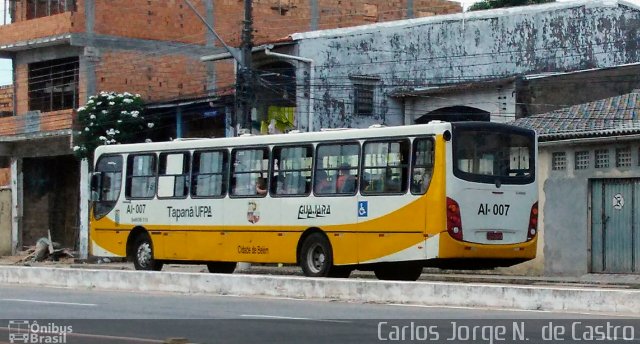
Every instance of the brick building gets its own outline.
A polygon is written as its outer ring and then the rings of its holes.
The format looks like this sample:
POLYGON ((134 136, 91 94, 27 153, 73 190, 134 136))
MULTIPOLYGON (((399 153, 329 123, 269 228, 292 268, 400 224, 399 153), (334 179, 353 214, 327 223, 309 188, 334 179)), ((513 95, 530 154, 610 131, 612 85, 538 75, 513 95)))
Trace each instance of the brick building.
MULTIPOLYGON (((234 65, 228 61, 201 63, 200 56, 224 52, 221 46, 182 0, 1 0, 9 10, 11 22, 0 27, 0 58, 12 59, 15 83, 8 89, 0 88, 0 187, 10 184, 12 193, 12 250, 33 243, 51 229, 53 238, 66 246, 83 249, 82 243, 87 233, 78 210, 87 208, 79 202, 80 180, 87 170, 72 155, 72 130, 74 123, 74 109, 84 104, 89 95, 102 91, 139 93, 149 103, 155 104, 154 111, 164 116, 165 126, 169 128, 167 135, 174 137, 185 120, 203 124, 193 125, 203 132, 215 132, 225 122, 207 121, 205 114, 217 111, 228 113, 229 104, 217 93, 235 83, 234 65)), ((456 2, 440 0, 400 0, 384 1, 356 0, 253 0, 255 44, 274 40, 292 33, 439 14, 460 12, 462 7, 456 2)), ((243 0, 190 0, 228 45, 238 47, 243 19, 243 0)))

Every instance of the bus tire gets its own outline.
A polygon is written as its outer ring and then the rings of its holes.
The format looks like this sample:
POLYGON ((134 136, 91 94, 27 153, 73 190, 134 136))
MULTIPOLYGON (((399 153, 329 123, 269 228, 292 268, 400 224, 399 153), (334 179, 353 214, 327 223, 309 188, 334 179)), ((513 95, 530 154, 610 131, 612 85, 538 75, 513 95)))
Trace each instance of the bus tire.
POLYGON ((414 281, 418 280, 422 273, 423 269, 422 265, 413 263, 398 263, 396 264, 387 264, 378 267, 374 269, 374 273, 376 277, 380 280, 389 280, 410 281, 414 281))
POLYGON ((231 274, 235 271, 237 264, 236 262, 208 262, 207 265, 208 271, 211 273, 231 274))
POLYGON ((312 233, 306 238, 301 247, 300 256, 300 264, 305 276, 312 277, 328 277, 333 266, 332 248, 327 238, 322 233, 312 233))
POLYGON ((151 240, 147 234, 143 234, 136 237, 132 254, 132 259, 136 270, 159 271, 163 268, 163 264, 161 261, 154 259, 154 253, 153 246, 151 240))

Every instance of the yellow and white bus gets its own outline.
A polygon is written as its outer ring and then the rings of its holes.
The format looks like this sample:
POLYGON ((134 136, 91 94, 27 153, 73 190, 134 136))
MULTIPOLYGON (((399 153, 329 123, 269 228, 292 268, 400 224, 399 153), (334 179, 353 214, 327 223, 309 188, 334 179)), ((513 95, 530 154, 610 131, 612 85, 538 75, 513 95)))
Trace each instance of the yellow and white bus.
POLYGON ((103 146, 96 149, 94 171, 91 179, 92 203, 90 234, 93 256, 129 257, 138 270, 160 270, 165 263, 206 264, 211 272, 232 273, 238 262, 299 264, 306 276, 347 277, 353 269, 372 270, 379 279, 416 280, 425 266, 471 269, 511 265, 535 258, 537 235, 536 135, 534 131, 503 124, 480 122, 433 122, 422 125, 335 130, 318 132, 103 146))

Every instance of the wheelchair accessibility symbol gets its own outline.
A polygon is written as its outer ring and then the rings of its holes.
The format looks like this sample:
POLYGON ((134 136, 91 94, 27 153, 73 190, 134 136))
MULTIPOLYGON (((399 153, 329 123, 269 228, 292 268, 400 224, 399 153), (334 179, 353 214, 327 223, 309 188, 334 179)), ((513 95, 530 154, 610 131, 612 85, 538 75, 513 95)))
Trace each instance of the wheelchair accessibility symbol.
POLYGON ((367 217, 368 215, 368 201, 359 201, 358 204, 358 217, 367 217))

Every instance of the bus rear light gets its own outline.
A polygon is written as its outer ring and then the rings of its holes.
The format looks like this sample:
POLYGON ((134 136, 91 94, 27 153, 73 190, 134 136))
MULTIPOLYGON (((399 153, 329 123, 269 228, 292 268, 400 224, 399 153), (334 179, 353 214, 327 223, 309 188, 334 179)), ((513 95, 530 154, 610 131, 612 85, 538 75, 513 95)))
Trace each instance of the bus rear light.
POLYGON ((454 200, 447 197, 446 201, 447 211, 447 230, 450 236, 455 239, 459 240, 463 240, 462 225, 461 220, 460 209, 458 203, 454 200))
POLYGON ((538 217, 538 202, 535 202, 532 207, 531 209, 529 223, 527 235, 527 241, 533 240, 535 237, 537 233, 538 217))

